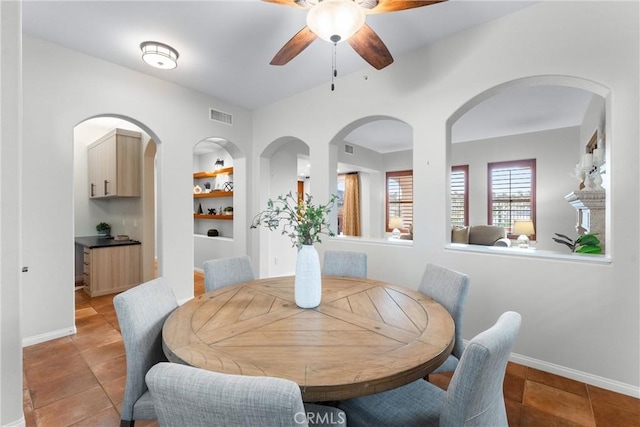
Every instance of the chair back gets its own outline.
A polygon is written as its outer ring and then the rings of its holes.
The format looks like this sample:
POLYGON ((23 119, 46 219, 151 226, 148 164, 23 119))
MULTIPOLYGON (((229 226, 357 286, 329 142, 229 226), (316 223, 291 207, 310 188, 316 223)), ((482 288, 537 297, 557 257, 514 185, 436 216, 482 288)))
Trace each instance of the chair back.
POLYGON ((471 339, 467 345, 450 383, 447 392, 440 414, 440 427, 485 426, 508 426, 503 391, 503 384, 506 367, 510 353, 519 330, 521 322, 521 315, 515 312, 506 312, 499 317, 495 325, 471 339))
POLYGON ((322 275, 328 275, 348 277, 367 278, 367 254, 365 253, 348 251, 334 251, 328 250, 324 252, 324 257, 322 269, 322 275))
POLYGON ((121 420, 148 419, 155 419, 154 413, 141 414, 142 416, 134 418, 134 405, 147 390, 145 382, 145 375, 152 366, 161 361, 166 361, 162 348, 161 332, 165 320, 178 305, 173 291, 163 278, 158 278, 139 285, 115 296, 113 302, 124 343, 126 358, 126 377, 124 397, 121 412, 121 420))
POLYGON ((452 354, 459 359, 462 355, 464 348, 462 336, 462 325, 463 309, 465 304, 469 283, 469 279, 467 275, 441 266, 429 263, 426 267, 419 286, 419 291, 435 300, 437 302, 445 307, 453 319, 455 326, 455 342, 452 354))
POLYGON ((290 380, 270 377, 260 377, 224 374, 183 365, 170 363, 158 363, 147 373, 146 378, 161 427, 251 426, 273 426, 294 427, 307 426, 305 410, 298 385, 290 380))
POLYGON ((246 255, 241 256, 214 259, 205 261, 203 265, 204 269, 205 287, 205 291, 208 292, 226 286, 238 283, 248 282, 254 280, 254 273, 250 257, 246 255))

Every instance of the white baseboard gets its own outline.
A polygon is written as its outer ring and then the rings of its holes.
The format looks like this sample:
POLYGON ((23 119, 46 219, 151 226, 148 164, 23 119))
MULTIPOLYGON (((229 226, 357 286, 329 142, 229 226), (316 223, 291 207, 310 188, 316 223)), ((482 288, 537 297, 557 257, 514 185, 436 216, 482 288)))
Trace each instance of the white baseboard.
POLYGON ((562 366, 521 355, 512 353, 509 360, 515 363, 550 373, 598 387, 622 394, 631 396, 636 398, 640 398, 640 387, 624 383, 562 366))
POLYGON ((59 338, 75 334, 77 330, 76 329, 75 325, 70 328, 66 328, 42 334, 24 338, 23 338, 22 342, 24 348, 25 347, 37 344, 59 338))
POLYGON ((24 415, 19 419, 14 421, 4 425, 6 426, 4 427, 25 427, 26 425, 26 421, 24 415))

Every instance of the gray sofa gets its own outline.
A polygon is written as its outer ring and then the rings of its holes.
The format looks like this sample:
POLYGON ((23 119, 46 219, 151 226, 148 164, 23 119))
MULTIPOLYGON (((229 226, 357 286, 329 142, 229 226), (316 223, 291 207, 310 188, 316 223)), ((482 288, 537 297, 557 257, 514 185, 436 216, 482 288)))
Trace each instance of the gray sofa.
POLYGON ((506 230, 502 227, 490 225, 476 225, 478 226, 454 227, 452 228, 451 237, 451 243, 456 243, 477 245, 510 247, 511 242, 507 237, 506 230))

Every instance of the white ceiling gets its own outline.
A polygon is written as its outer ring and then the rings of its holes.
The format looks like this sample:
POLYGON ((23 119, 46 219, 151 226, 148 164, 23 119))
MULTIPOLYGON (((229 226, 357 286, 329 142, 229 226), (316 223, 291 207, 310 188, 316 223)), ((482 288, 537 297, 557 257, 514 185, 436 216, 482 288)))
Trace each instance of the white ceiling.
MULTIPOLYGON (((268 64, 278 50, 306 24, 306 10, 254 0, 154 1, 88 1, 23 0, 23 32, 102 59, 197 90, 250 109, 254 109, 319 85, 330 85, 332 48, 330 43, 318 39, 286 66, 272 66, 268 64), (156 70, 142 62, 139 44, 148 40, 163 42, 177 49, 180 55, 177 68, 173 70, 156 70)), ((367 16, 367 22, 382 39, 398 63, 402 54, 452 34, 514 12, 530 5, 532 1, 469 1, 451 0, 440 4, 397 12, 367 16)), ((342 75, 355 72, 372 73, 378 72, 361 59, 347 43, 339 43, 337 51, 338 72, 342 75)))
MULTIPOLYGON (((27 34, 196 90, 249 109, 255 109, 311 88, 326 84, 328 91, 331 78, 331 44, 318 39, 286 66, 272 66, 268 63, 279 48, 305 25, 305 10, 253 0, 161 1, 88 1, 23 0, 23 31, 27 34), (161 41, 179 50, 178 68, 172 70, 157 70, 142 62, 139 44, 147 40, 161 41)), ((450 35, 518 11, 536 2, 530 1, 451 0, 440 4, 398 12, 367 16, 367 22, 384 41, 398 63, 402 62, 403 54, 450 35)), ((584 113, 586 94, 570 89, 561 93, 530 88, 520 93, 495 98, 478 106, 459 121, 454 130, 454 140, 478 139, 472 136, 490 129, 494 133, 510 134, 519 133, 533 123, 536 128, 557 127, 557 123, 574 123, 576 110, 584 113)), ((349 142, 385 152, 411 148, 412 132, 410 126, 397 122, 384 121, 370 124, 346 137, 349 142)), ((364 74, 379 73, 356 55, 348 44, 340 43, 337 48, 337 66, 340 76, 356 72, 364 74)), ((340 90, 339 79, 335 90, 340 90)))

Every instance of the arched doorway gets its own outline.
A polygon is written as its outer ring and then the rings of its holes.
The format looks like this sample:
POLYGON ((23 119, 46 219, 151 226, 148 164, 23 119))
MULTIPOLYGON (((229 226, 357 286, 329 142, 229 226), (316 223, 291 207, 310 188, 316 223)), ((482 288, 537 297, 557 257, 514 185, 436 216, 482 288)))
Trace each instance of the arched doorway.
MULTIPOLYGON (((157 266, 156 253, 156 175, 155 158, 158 150, 157 141, 152 132, 143 125, 129 118, 105 115, 90 118, 78 124, 74 129, 74 236, 93 236, 97 234, 96 226, 100 223, 109 224, 111 236, 126 236, 130 239, 140 241, 139 282, 147 281, 157 276, 157 270, 161 270, 161 265, 157 266), (135 135, 139 135, 138 159, 139 175, 137 176, 139 189, 137 197, 91 198, 89 190, 89 177, 93 172, 89 167, 88 146, 116 129, 135 135)), ((75 245, 75 277, 76 287, 85 285, 84 280, 82 246, 75 245)))

